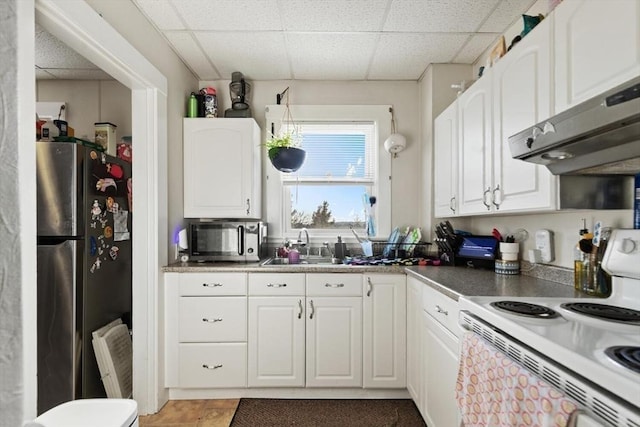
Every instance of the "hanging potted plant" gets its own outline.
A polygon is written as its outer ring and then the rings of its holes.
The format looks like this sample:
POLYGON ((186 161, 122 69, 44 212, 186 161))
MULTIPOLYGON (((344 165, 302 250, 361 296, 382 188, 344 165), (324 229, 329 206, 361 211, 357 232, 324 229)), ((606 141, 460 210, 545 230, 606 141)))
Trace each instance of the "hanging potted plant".
POLYGON ((280 134, 274 135, 269 139, 264 144, 268 152, 269 159, 275 168, 280 171, 286 173, 296 172, 303 164, 306 157, 306 152, 300 146, 300 137, 297 133, 289 108, 287 88, 283 93, 278 95, 278 99, 282 94, 287 93, 286 105, 283 122, 286 122, 286 130, 280 134))
POLYGON ((297 171, 303 164, 306 157, 306 153, 303 149, 299 148, 299 141, 290 131, 279 136, 274 136, 264 144, 268 151, 268 155, 271 162, 276 169, 282 172, 289 173, 297 171))

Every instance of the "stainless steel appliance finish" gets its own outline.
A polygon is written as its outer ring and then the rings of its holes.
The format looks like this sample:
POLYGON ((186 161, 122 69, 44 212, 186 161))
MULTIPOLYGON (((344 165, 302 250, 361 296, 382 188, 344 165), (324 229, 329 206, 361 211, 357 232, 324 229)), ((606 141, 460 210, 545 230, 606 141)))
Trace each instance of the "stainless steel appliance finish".
POLYGON ((256 262, 267 257, 267 224, 260 221, 218 220, 199 219, 190 221, 187 228, 187 233, 189 260, 199 262, 227 261, 240 262, 256 262))
POLYGON ((602 166, 601 173, 620 173, 632 175, 640 171, 640 76, 602 94, 562 112, 551 118, 509 137, 509 144, 513 158, 544 165, 554 174, 584 173, 597 173, 598 169, 593 168, 602 166))
MULTIPOLYGON (((94 151, 95 159, 91 155, 91 150, 73 143, 36 142, 37 160, 37 312, 38 410, 39 414, 63 402, 79 398, 106 397, 91 342, 91 332, 113 320, 124 316, 128 322, 131 310, 131 240, 114 241, 113 232, 121 229, 114 224, 113 212, 106 211, 107 196, 119 205, 120 210, 128 210, 126 178, 130 177, 130 164, 94 151), (98 181, 102 178, 113 179, 114 186, 98 189, 98 181), (106 169, 120 167, 125 175, 115 179, 106 169), (117 247, 115 260, 110 254, 113 247, 117 247), (94 201, 100 209, 100 214, 95 208, 94 201)), ((131 234, 131 214, 127 219, 127 230, 131 234)))

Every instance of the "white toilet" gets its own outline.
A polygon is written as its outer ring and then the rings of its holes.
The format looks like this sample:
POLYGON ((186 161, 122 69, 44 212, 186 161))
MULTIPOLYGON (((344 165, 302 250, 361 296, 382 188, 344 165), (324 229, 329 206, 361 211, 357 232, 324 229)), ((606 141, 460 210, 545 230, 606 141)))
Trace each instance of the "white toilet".
POLYGON ((25 425, 25 427, 138 427, 137 401, 130 399, 112 399, 101 398, 97 399, 82 399, 66 402, 55 407, 38 416, 34 421, 25 425))

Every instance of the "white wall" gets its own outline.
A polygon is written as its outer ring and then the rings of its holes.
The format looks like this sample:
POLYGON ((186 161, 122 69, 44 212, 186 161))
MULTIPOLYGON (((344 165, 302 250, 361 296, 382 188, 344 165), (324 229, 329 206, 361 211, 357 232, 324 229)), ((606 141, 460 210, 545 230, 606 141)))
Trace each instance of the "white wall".
MULTIPOLYGON (((186 101, 189 94, 193 91, 198 89, 198 82, 190 70, 186 67, 164 39, 146 19, 131 1, 113 0, 85 0, 95 10, 166 77, 168 84, 168 119, 167 128, 168 150, 168 209, 167 216, 169 227, 169 234, 166 238, 169 255, 173 254, 172 245, 174 231, 181 228, 183 224, 182 150, 182 118, 186 116, 186 101)), ((135 140, 133 142, 134 162, 135 160, 135 140)))
POLYGON ((103 81, 93 80, 89 81, 77 80, 38 80, 36 86, 36 100, 40 102, 53 101, 63 101, 67 102, 65 113, 68 124, 74 128, 76 137, 94 141, 94 122, 110 122, 116 125, 116 137, 118 142, 122 136, 128 136, 132 135, 131 93, 130 89, 115 80, 103 81))
POLYGON ((14 427, 22 425, 24 421, 35 416, 36 383, 35 370, 35 356, 36 314, 34 306, 36 287, 35 208, 35 145, 33 141, 35 133, 35 104, 33 39, 34 27, 34 8, 32 0, 6 0, 0 2, 0 37, 2 44, 0 51, 0 157, 4 166, 0 169, 0 242, 0 307, 0 426, 14 427))
MULTIPOLYGON (((405 81, 398 82, 390 81, 250 81, 252 85, 251 105, 254 117, 262 129, 263 141, 266 136, 264 107, 276 103, 276 94, 289 87, 289 104, 334 105, 370 105, 389 104, 393 106, 396 123, 396 130, 407 138, 407 148, 392 160, 392 200, 391 219, 392 225, 419 225, 419 216, 420 202, 416 196, 420 191, 421 150, 418 83, 405 81)), ((201 81, 200 87, 211 86, 217 90, 220 116, 224 115, 224 109, 231 107, 228 88, 229 81, 201 81)), ((266 164, 262 176, 266 176, 266 168, 271 166, 266 164)))

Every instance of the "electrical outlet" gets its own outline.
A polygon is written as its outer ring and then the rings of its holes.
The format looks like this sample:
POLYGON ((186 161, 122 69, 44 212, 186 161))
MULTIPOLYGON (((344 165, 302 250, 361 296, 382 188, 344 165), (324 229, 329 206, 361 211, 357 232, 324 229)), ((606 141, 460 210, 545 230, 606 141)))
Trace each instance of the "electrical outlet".
POLYGON ((554 261, 554 245, 553 232, 549 230, 544 229, 536 231, 535 236, 536 249, 540 251, 541 257, 541 261, 544 263, 548 263, 554 261))

